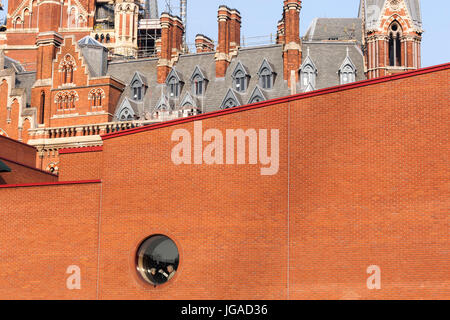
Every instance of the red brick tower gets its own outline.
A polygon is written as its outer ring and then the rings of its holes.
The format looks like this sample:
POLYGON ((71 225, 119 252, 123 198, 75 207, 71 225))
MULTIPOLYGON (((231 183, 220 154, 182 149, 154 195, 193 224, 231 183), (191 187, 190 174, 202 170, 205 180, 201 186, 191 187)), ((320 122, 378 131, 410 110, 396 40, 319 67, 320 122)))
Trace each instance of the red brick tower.
POLYGON ((62 7, 61 3, 53 1, 44 1, 38 3, 39 23, 39 32, 36 38, 37 53, 36 58, 36 81, 32 89, 31 105, 37 109, 37 120, 38 124, 48 124, 48 119, 50 115, 50 92, 52 81, 52 63, 56 56, 57 50, 63 40, 62 35, 57 32, 61 22, 61 13, 62 7))
POLYGON ((360 15, 363 21, 363 42, 365 50, 365 65, 367 77, 370 79, 395 73, 417 69, 421 67, 421 53, 422 25, 419 0, 390 0, 386 1, 380 6, 373 4, 366 0, 361 0, 360 15))
POLYGON ((301 5, 301 0, 285 0, 284 3, 283 18, 278 25, 278 42, 284 44, 283 52, 284 68, 284 79, 289 81, 288 82, 289 87, 293 88, 296 84, 298 80, 298 71, 301 65, 302 55, 301 42, 299 33, 299 28, 301 5))

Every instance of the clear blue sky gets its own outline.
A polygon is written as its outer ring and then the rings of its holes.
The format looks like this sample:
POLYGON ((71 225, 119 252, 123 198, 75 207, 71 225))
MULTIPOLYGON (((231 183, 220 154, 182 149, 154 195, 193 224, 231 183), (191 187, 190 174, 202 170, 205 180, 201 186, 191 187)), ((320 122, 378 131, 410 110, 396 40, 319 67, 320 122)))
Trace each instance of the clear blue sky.
MULTIPOLYGON (((215 40, 217 39, 217 7, 222 4, 240 10, 242 17, 242 35, 252 43, 268 40, 271 33, 275 35, 277 22, 281 17, 283 0, 188 0, 188 42, 192 43, 197 33, 202 33, 215 40), (266 38, 258 39, 254 36, 266 36, 266 38)), ((450 62, 450 20, 448 16, 450 11, 450 0, 421 0, 424 33, 422 51, 422 66, 428 66, 450 62)), ((303 0, 301 16, 301 24, 300 31, 302 36, 313 18, 318 17, 356 17, 358 13, 359 0, 303 0)), ((174 15, 179 13, 179 0, 171 0, 174 10, 174 15)), ((158 0, 160 14, 165 8, 165 3, 170 0, 158 0)), ((3 0, 5 6, 5 2, 8 0, 3 0)))

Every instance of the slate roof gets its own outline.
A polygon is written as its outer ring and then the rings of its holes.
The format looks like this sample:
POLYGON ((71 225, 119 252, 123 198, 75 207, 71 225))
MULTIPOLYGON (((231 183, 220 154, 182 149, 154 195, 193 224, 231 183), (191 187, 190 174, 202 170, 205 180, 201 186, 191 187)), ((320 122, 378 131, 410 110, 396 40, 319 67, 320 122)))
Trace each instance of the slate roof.
MULTIPOLYGON (((185 82, 177 99, 169 99, 172 107, 180 105, 185 96, 189 92, 197 104, 197 108, 203 113, 218 110, 227 92, 232 86, 232 73, 240 61, 251 76, 247 90, 243 93, 235 92, 240 104, 247 104, 256 86, 259 82, 258 72, 263 61, 267 59, 276 73, 273 90, 262 90, 264 95, 268 99, 289 95, 290 92, 283 78, 282 45, 271 45, 260 47, 246 48, 239 51, 238 57, 234 59, 228 68, 225 78, 215 79, 215 53, 189 54, 180 56, 175 68, 176 72, 185 82), (194 96, 191 91, 191 77, 197 66, 208 81, 205 93, 203 98, 194 96)), ((111 62, 107 73, 117 78, 127 84, 118 105, 120 107, 125 97, 132 99, 130 84, 136 70, 143 75, 149 84, 142 102, 135 102, 143 108, 145 113, 154 113, 162 95, 168 96, 166 85, 157 84, 157 59, 143 59, 124 62, 111 62)))
POLYGON ((84 37, 78 41, 78 45, 81 47, 86 46, 96 47, 100 47, 105 48, 101 43, 90 36, 86 36, 84 37))
MULTIPOLYGON (((148 58, 132 60, 110 61, 107 66, 106 74, 124 82, 126 86, 119 100, 114 113, 116 117, 124 103, 130 106, 139 118, 147 118, 155 112, 160 101, 166 101, 170 108, 181 110, 183 101, 189 101, 196 108, 203 113, 219 110, 227 94, 231 91, 241 105, 249 103, 253 93, 260 91, 262 96, 267 100, 289 95, 290 90, 283 76, 283 45, 267 45, 255 47, 241 48, 229 66, 225 78, 216 78, 215 52, 189 54, 181 55, 175 65, 175 72, 184 82, 179 96, 175 99, 169 99, 168 86, 157 83, 157 58, 148 58), (255 90, 259 84, 259 78, 258 73, 264 61, 269 64, 274 74, 274 81, 273 88, 269 90, 261 89, 255 90), (250 76, 246 92, 237 92, 233 87, 233 80, 232 75, 240 63, 250 76), (206 89, 201 97, 195 96, 192 90, 192 75, 198 67, 207 81, 206 89), (142 101, 136 101, 133 96, 131 82, 136 73, 145 85, 146 89, 142 101)), ((303 63, 309 54, 317 69, 317 76, 314 89, 319 89, 339 85, 339 76, 338 72, 347 55, 347 49, 350 58, 357 70, 356 81, 365 80, 362 52, 360 48, 361 30, 361 19, 339 19, 319 18, 314 20, 303 39, 303 63), (339 40, 327 40, 335 37, 339 40)), ((36 77, 35 73, 25 72, 18 72, 16 78, 16 87, 25 88, 27 95, 27 102, 30 102, 31 89, 36 77)), ((89 36, 80 40, 82 46, 98 46, 97 41, 89 36)), ((297 92, 302 92, 300 80, 297 87, 297 92)))
MULTIPOLYGON (((310 57, 314 63, 318 71, 315 90, 338 85, 340 84, 338 72, 347 55, 347 47, 349 50, 349 56, 356 68, 357 72, 356 77, 356 81, 365 80, 366 78, 364 72, 363 55, 359 46, 355 43, 337 42, 303 42, 303 52, 302 63, 307 57, 307 50, 309 47, 310 57)), ((300 82, 298 85, 298 90, 300 90, 300 82)))
POLYGON ((358 18, 315 18, 310 25, 307 30, 304 37, 304 41, 316 41, 337 40, 344 41, 349 40, 353 40, 362 41, 362 20, 358 18))
POLYGON ((36 79, 36 72, 22 72, 24 73, 20 73, 16 74, 16 81, 15 79, 16 85, 15 83, 16 88, 22 88, 25 90, 26 94, 26 102, 27 106, 31 106, 31 89, 36 79))

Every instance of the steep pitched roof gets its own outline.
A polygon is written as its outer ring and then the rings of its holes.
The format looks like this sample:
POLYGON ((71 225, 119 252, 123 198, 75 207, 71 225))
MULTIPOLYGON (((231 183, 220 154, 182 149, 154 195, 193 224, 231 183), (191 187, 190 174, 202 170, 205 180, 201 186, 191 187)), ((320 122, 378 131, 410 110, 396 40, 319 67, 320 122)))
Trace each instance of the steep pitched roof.
POLYGON ((90 36, 86 36, 84 37, 78 41, 78 42, 79 47, 89 46, 94 47, 98 47, 105 48, 101 43, 90 36))
POLYGON ((338 40, 342 41, 351 40, 362 41, 362 22, 360 18, 315 18, 310 25, 306 32, 304 37, 305 41, 315 41, 338 40))

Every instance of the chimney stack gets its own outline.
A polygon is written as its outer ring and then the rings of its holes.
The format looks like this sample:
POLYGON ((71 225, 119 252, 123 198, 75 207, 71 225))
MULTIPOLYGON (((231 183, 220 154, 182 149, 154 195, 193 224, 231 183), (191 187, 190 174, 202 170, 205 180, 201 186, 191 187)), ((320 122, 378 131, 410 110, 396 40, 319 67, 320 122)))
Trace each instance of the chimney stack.
POLYGON ((209 52, 213 52, 214 50, 214 44, 213 40, 212 40, 206 36, 201 34, 197 34, 195 40, 196 52, 198 53, 209 52))
POLYGON ((282 19, 278 22, 277 29, 277 36, 276 43, 279 44, 285 44, 285 30, 284 19, 282 19))
POLYGON ((173 16, 167 13, 162 13, 160 20, 162 30, 161 35, 160 50, 158 50, 158 44, 157 42, 158 57, 159 55, 157 82, 161 84, 165 82, 168 75, 171 69, 178 59, 179 56, 182 51, 182 41, 184 32, 184 28, 181 20, 179 17, 173 16))
POLYGON ((238 50, 240 46, 241 30, 241 16, 239 11, 235 9, 233 9, 229 12, 231 13, 230 28, 230 51, 233 55, 237 55, 238 50))
POLYGON ((296 86, 298 79, 298 72, 301 65, 302 54, 301 43, 299 32, 301 0, 284 0, 284 5, 283 18, 281 24, 278 25, 279 31, 284 28, 284 36, 282 35, 279 39, 284 41, 283 55, 284 65, 284 80, 287 80, 289 87, 296 86), (295 84, 291 82, 295 80, 295 84))
POLYGON ((218 25, 219 29, 218 36, 218 44, 216 52, 216 78, 221 78, 225 77, 227 69, 233 57, 237 56, 238 50, 240 46, 240 40, 241 18, 239 11, 235 9, 230 9, 223 5, 218 8, 218 25))

